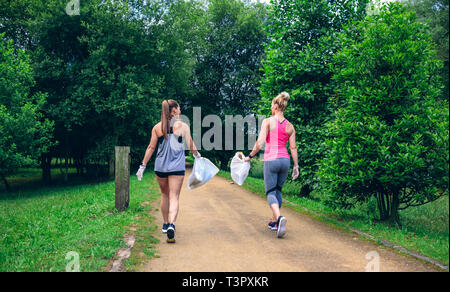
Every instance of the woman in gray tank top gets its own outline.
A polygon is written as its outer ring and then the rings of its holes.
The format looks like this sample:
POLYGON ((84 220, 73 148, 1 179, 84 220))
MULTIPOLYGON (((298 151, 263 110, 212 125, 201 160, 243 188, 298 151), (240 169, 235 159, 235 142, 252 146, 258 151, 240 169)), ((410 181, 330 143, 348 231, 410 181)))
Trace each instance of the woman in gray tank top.
POLYGON ((162 193, 161 202, 161 210, 164 222, 162 232, 167 233, 167 243, 175 243, 175 222, 177 218, 179 207, 179 196, 183 182, 185 173, 185 141, 196 158, 201 156, 192 140, 189 126, 179 120, 179 116, 181 112, 179 104, 174 100, 170 99, 162 102, 161 121, 153 127, 151 139, 146 151, 141 166, 136 174, 140 181, 147 164, 155 150, 157 150, 154 170, 162 193))

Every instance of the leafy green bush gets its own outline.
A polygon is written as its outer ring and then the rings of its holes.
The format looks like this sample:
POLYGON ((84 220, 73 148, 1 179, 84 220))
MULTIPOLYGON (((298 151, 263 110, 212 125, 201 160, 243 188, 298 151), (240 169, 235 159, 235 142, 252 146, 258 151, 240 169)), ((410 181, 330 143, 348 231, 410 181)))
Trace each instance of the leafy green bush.
POLYGON ((41 154, 46 152, 51 144, 53 123, 44 118, 40 112, 46 101, 46 96, 40 93, 32 94, 31 89, 35 83, 29 57, 24 50, 19 49, 14 50, 12 41, 5 41, 4 34, 0 34, 0 152, 0 175, 7 189, 9 188, 5 177, 17 171, 20 167, 36 165, 41 154))
POLYGON ((253 159, 251 162, 251 166, 250 170, 249 175, 250 176, 254 178, 264 179, 264 161, 259 159, 253 159))
POLYGON ((338 107, 335 121, 329 124, 329 130, 332 137, 326 141, 329 149, 321 164, 319 175, 323 183, 329 188, 332 202, 345 207, 352 207, 358 202, 367 202, 371 196, 376 196, 380 219, 399 223, 398 210, 427 203, 440 197, 448 188, 448 102, 437 101, 441 91, 441 85, 438 72, 441 65, 437 58, 431 36, 426 25, 416 21, 415 14, 407 11, 400 3, 383 6, 379 15, 372 15, 360 22, 346 28, 339 38, 342 47, 335 57, 335 64, 332 68, 338 86, 334 101, 338 107))
POLYGON ((353 19, 362 19, 367 1, 329 1, 290 0, 286 1, 274 1, 269 7, 269 24, 267 29, 271 40, 266 47, 267 56, 264 61, 264 77, 261 87, 261 101, 257 109, 258 113, 264 115, 270 115, 270 106, 272 99, 282 91, 286 91, 292 96, 285 115, 296 127, 300 173, 297 181, 300 185, 298 194, 302 196, 308 196, 317 185, 315 174, 318 162, 323 156, 326 149, 324 142, 326 136, 325 125, 332 117, 328 101, 332 94, 335 86, 332 79, 332 75, 327 64, 333 61, 333 55, 336 49, 335 35, 342 29, 342 25, 353 19))

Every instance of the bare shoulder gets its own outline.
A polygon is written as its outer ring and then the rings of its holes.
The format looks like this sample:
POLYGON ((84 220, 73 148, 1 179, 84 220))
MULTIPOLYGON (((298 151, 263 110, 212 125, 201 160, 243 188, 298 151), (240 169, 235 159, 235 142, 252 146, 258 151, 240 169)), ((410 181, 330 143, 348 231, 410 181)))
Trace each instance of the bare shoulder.
POLYGON ((291 134, 295 133, 295 128, 293 124, 291 122, 287 121, 286 130, 286 131, 289 135, 293 135, 291 134))
POLYGON ((178 129, 185 128, 187 125, 183 122, 179 120, 177 121, 173 124, 173 129, 178 129))
POLYGON ((178 135, 179 136, 184 136, 188 133, 190 133, 190 129, 188 125, 185 123, 179 120, 174 123, 173 128, 174 133, 178 135))
POLYGON ((266 127, 272 123, 273 117, 267 117, 269 118, 265 118, 262 122, 262 126, 266 126, 266 127))
POLYGON ((158 136, 162 136, 161 122, 159 122, 153 127, 152 132, 155 132, 158 136))
POLYGON ((269 131, 275 129, 276 127, 277 120, 272 116, 272 117, 267 118, 263 121, 263 125, 265 125, 266 129, 269 131))

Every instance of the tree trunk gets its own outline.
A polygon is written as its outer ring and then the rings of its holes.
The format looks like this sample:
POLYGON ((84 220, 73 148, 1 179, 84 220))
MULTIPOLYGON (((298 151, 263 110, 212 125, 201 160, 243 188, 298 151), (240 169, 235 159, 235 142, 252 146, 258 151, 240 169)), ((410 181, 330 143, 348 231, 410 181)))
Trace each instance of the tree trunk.
POLYGON ((398 210, 399 206, 399 198, 398 194, 393 194, 395 195, 391 195, 390 212, 388 220, 387 220, 390 224, 395 225, 400 228, 401 228, 401 224, 398 210))
POLYGON ((380 220, 389 224, 394 225, 401 228, 400 218, 398 210, 399 206, 399 194, 383 194, 381 193, 377 195, 377 201, 379 210, 380 220))
POLYGON ((226 171, 228 170, 228 159, 226 159, 222 158, 221 160, 220 169, 226 171))
POLYGON ((66 157, 65 160, 65 172, 63 176, 64 176, 64 182, 67 182, 68 180, 68 173, 69 169, 68 164, 68 157, 66 157))
POLYGON ((45 184, 46 183, 50 183, 51 181, 51 156, 48 154, 42 154, 41 160, 42 178, 45 184))
POLYGON ((11 191, 11 188, 8 183, 6 177, 2 175, 2 179, 5 186, 6 191, 9 192, 11 191))
MULTIPOLYGON (((64 156, 65 164, 65 172, 63 176, 64 180, 64 182, 67 182, 68 180, 68 167, 69 151, 70 153, 69 146, 69 136, 67 132, 66 131, 65 138, 65 158, 64 156)), ((62 159, 61 160, 62 162, 62 159)))
POLYGON ((230 156, 230 153, 222 151, 224 153, 219 153, 219 151, 217 151, 216 154, 218 157, 220 161, 220 169, 226 171, 228 170, 228 164, 230 156))
MULTIPOLYGON (((109 178, 112 179, 115 177, 115 151, 113 147, 111 150, 111 152, 109 162, 109 178)), ((115 147, 117 146, 119 138, 117 134, 114 138, 112 146, 115 147)))
POLYGON ((109 178, 114 178, 115 172, 115 166, 114 155, 111 155, 109 162, 109 178))

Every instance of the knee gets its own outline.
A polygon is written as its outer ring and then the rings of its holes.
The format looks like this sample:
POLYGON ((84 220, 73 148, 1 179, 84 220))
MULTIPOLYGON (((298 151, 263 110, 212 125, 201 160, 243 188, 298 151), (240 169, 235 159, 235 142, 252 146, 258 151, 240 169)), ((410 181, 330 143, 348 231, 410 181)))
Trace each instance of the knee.
POLYGON ((277 192, 277 198, 279 206, 279 208, 281 208, 283 199, 282 200, 282 196, 281 192, 277 192))
POLYGON ((171 201, 172 200, 178 200, 179 196, 179 193, 170 191, 168 194, 168 195, 171 201))
POLYGON ((274 195, 276 194, 270 193, 268 194, 267 195, 267 199, 269 206, 273 205, 274 204, 279 204, 279 202, 276 196, 274 195))

